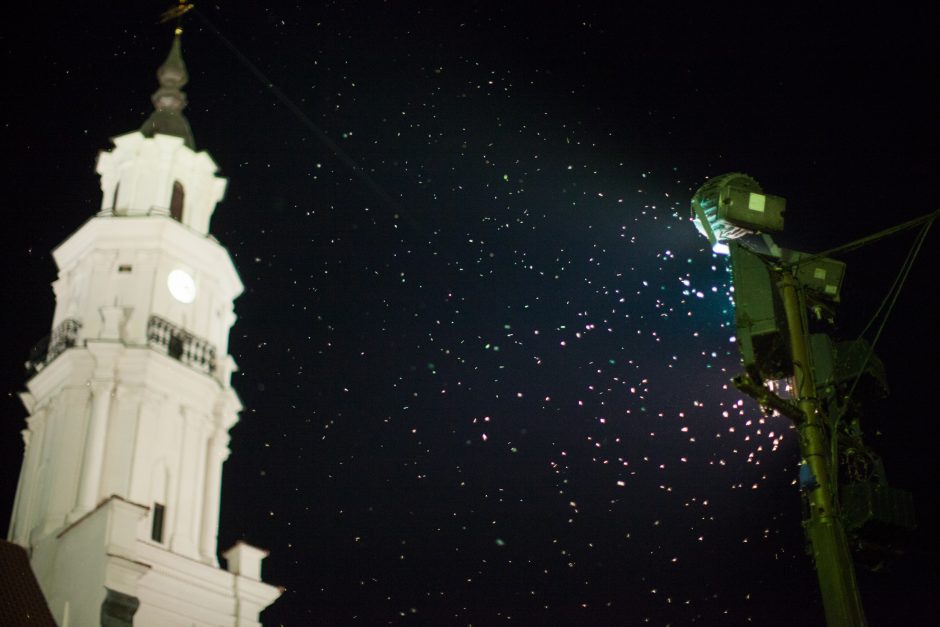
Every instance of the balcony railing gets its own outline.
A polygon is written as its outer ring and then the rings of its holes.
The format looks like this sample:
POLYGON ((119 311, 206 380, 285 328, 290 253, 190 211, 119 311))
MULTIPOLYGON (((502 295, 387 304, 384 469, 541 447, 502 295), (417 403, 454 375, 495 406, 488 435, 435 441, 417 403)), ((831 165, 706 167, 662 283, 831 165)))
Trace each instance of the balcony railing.
POLYGON ((39 341, 31 350, 26 366, 27 376, 31 377, 36 374, 67 349, 76 345, 81 327, 81 322, 74 319, 66 319, 55 328, 50 335, 39 341))
MULTIPOLYGON (((215 346, 206 340, 195 336, 167 320, 154 315, 148 319, 147 334, 147 346, 183 363, 197 371, 215 377, 217 369, 217 355, 215 346)), ((50 335, 42 339, 31 349, 28 360, 25 364, 28 378, 33 377, 67 349, 76 346, 82 325, 77 319, 66 319, 52 331, 50 335)))
POLYGON ((147 336, 147 342, 148 346, 171 357, 198 371, 211 375, 215 374, 217 365, 216 348, 206 340, 193 335, 165 319, 158 316, 153 315, 148 319, 147 336))

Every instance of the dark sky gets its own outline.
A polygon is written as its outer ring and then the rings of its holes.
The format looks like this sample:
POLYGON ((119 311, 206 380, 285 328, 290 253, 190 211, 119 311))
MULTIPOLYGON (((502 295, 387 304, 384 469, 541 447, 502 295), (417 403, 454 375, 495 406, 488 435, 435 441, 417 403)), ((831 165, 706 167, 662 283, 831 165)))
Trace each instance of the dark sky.
MULTIPOLYGON (((264 578, 288 590, 264 616, 268 625, 821 625, 815 573, 803 550, 795 432, 784 417, 768 417, 727 383, 739 370, 725 257, 714 257, 688 220, 689 198, 709 176, 742 170, 788 201, 787 230, 777 240, 792 249, 819 251, 937 209, 937 16, 930 10, 730 9, 659 2, 659 8, 601 8, 604 3, 388 2, 207 3, 198 10, 239 51, 235 55, 197 15, 188 21, 182 44, 191 75, 187 113, 199 148, 209 151, 230 183, 210 230, 230 251, 245 283, 230 348, 241 369, 232 380, 245 406, 224 471, 220 547, 241 539, 270 550, 264 578), (243 59, 257 67, 312 123, 313 129, 247 69, 243 59)), ((150 111, 156 69, 170 47, 170 29, 156 25, 161 3, 104 3, 32 8, 2 35, 8 72, 2 131, 7 157, 3 256, 7 283, 0 433, 0 519, 9 520, 21 454, 23 364, 31 346, 50 331, 55 270, 49 251, 97 211, 101 197, 93 162, 112 137, 138 128, 150 111)), ((932 232, 876 349, 886 364, 893 395, 868 410, 863 422, 893 484, 913 491, 921 525, 906 556, 860 578, 871 625, 925 624, 936 606, 936 551, 934 362, 937 349, 937 233, 932 232)), ((835 336, 856 338, 890 286, 914 237, 909 232, 850 255, 835 336)))

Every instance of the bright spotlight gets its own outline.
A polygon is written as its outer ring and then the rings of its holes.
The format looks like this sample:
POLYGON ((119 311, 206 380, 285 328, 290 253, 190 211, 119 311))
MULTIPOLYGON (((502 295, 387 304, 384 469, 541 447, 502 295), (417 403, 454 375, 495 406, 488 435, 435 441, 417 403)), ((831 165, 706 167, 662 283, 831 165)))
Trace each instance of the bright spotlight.
MULTIPOLYGON (((785 199, 763 193, 761 187, 754 179, 743 173, 729 173, 708 180, 694 195, 691 202, 692 219, 700 233, 704 235, 714 247, 749 234, 781 231, 783 227, 783 214, 785 210, 785 199)), ((712 248, 720 254, 728 254, 726 246, 722 251, 712 248)))

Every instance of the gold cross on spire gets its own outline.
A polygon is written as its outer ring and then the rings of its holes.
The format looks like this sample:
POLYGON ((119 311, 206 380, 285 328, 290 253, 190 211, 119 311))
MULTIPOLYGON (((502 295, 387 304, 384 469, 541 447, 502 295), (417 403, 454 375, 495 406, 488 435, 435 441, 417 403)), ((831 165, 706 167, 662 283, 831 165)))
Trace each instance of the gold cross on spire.
POLYGON ((179 0, 178 5, 167 10, 160 16, 160 23, 165 23, 174 19, 176 20, 175 34, 179 36, 182 32, 182 18, 184 14, 194 8, 194 5, 183 0, 179 0))

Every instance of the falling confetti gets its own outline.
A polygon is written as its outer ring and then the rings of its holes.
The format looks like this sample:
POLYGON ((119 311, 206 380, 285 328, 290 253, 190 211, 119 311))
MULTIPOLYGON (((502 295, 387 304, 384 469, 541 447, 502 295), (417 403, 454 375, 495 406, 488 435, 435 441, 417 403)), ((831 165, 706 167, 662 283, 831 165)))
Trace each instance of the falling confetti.
MULTIPOLYGON (((882 29, 845 28, 843 17, 754 16, 718 30, 707 19, 648 16, 595 3, 538 15, 506 3, 446 7, 436 4, 200 7, 341 151, 342 157, 297 120, 198 26, 185 31, 191 122, 198 145, 218 162, 230 186, 212 221, 212 234, 229 250, 246 286, 228 347, 239 367, 232 382, 245 407, 225 466, 220 547, 242 538, 271 550, 264 577, 288 590, 265 616, 266 624, 518 624, 812 624, 819 617, 815 576, 802 549, 797 434, 786 417, 767 415, 729 384, 740 371, 728 260, 713 253, 688 220, 688 198, 707 176, 736 167, 764 169, 803 204, 792 211, 840 213, 858 180, 926 180, 931 158, 922 158, 922 176, 867 176, 852 168, 835 179, 832 145, 856 141, 851 167, 887 168, 885 155, 906 155, 891 138, 936 136, 906 121, 934 118, 922 86, 931 52, 882 29), (869 138, 860 121, 873 106, 895 121, 869 138), (835 54, 828 39, 844 29, 867 41, 835 54), (746 25, 774 23, 773 41, 801 41, 800 47, 773 45, 746 25), (715 32, 734 32, 744 41, 732 44, 715 32)), ((34 263, 98 210, 92 155, 112 136, 140 127, 164 33, 139 27, 142 16, 87 14, 58 19, 63 41, 22 42, 38 58, 10 65, 40 68, 15 84, 44 86, 15 107, 29 107, 9 143, 29 184, 8 186, 29 224, 16 232, 13 294, 30 288, 29 311, 7 325, 22 342, 6 349, 11 363, 24 359, 52 316, 50 263, 34 263)), ((18 374, 9 376, 7 417, 24 415, 13 394, 23 386, 18 374)), ((17 445, 3 459, 20 459, 19 423, 11 419, 3 436, 17 445)), ((914 192, 875 184, 871 203, 904 204, 882 195, 914 192)), ((825 249, 824 228, 803 229, 807 248, 825 249)))

